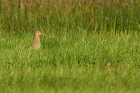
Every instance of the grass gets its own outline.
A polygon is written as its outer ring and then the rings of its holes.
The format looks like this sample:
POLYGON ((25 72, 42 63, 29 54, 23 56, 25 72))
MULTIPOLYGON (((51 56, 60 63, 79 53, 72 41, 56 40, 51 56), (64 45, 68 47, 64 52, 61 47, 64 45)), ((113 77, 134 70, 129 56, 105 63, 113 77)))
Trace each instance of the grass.
POLYGON ((38 51, 39 50, 30 51, 26 50, 27 44, 31 42, 28 42, 33 39, 33 35, 29 34, 28 35, 24 34, 21 36, 14 34, 1 34, 1 47, 0 45, 1 50, 0 54, 1 66, 0 73, 1 71, 0 80, 1 84, 0 85, 0 91, 4 93, 32 93, 30 92, 39 93, 44 93, 48 92, 53 93, 62 93, 66 92, 70 93, 74 92, 75 93, 83 93, 87 92, 90 93, 93 91, 99 93, 109 92, 110 93, 117 93, 118 91, 121 93, 129 93, 133 92, 138 93, 139 91, 139 82, 140 82, 139 78, 140 74, 139 72, 140 68, 139 58, 140 54, 139 43, 139 37, 137 34, 129 35, 124 34, 116 35, 97 34, 95 33, 91 34, 87 34, 83 31, 82 33, 78 33, 72 37, 71 34, 65 34, 58 36, 49 33, 47 37, 41 37, 42 48, 38 51), (107 61, 112 63, 116 70, 108 70, 106 66, 107 61), (126 63, 130 66, 125 65, 126 63))
POLYGON ((27 3, 17 0, 9 2, 5 0, 6 1, 0 1, 0 44, 0 92, 5 93, 73 93, 93 93, 91 92, 100 93, 140 93, 139 85, 140 86, 140 65, 139 58, 140 54, 139 25, 140 18, 139 17, 139 7, 140 9, 139 1, 131 2, 128 3, 124 1, 117 4, 113 2, 103 2, 97 3, 89 1, 84 2, 84 0, 75 0, 75 2, 67 2, 62 0, 46 2, 43 3, 43 0, 39 0, 31 3, 30 0, 26 0, 27 3), (27 48, 34 38, 34 32, 38 29, 48 36, 41 36, 41 43, 42 45, 40 50, 27 51, 27 48), (109 68, 105 65, 109 62, 111 62, 114 68, 113 70, 107 69, 109 68))
POLYGON ((113 0, 108 0, 108 2, 104 2, 98 3, 94 2, 91 0, 73 0, 75 1, 62 0, 56 1, 52 0, 48 1, 40 0, 36 0, 36 2, 31 2, 31 0, 15 0, 10 2, 5 0, 6 1, 1 1, 0 8, 0 14, 1 16, 0 23, 1 21, 0 28, 7 32, 22 32, 27 31, 25 32, 36 30, 34 29, 39 29, 43 30, 47 29, 51 31, 57 32, 59 33, 65 29, 73 29, 82 28, 87 30, 90 32, 94 32, 92 31, 99 32, 106 32, 110 31, 117 32, 125 31, 129 32, 139 30, 139 29, 138 25, 140 20, 139 15, 140 15, 139 11, 140 5, 139 0, 138 0, 131 2, 124 1, 117 3, 114 2, 117 0, 111 1, 113 0))

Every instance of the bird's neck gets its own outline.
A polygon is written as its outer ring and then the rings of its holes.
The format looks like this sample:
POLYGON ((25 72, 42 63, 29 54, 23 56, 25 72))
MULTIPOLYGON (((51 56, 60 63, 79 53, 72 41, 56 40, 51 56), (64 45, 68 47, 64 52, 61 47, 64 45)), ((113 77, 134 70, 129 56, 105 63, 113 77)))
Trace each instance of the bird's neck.
POLYGON ((35 35, 35 41, 33 42, 40 43, 40 39, 39 35, 35 35))

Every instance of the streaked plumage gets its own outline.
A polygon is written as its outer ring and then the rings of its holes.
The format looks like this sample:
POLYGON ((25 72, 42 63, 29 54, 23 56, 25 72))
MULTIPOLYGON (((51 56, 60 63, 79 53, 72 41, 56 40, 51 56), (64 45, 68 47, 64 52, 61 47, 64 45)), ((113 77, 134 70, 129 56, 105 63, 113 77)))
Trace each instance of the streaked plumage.
POLYGON ((40 38, 41 32, 40 31, 36 31, 35 34, 35 38, 33 42, 33 43, 27 48, 31 50, 34 49, 39 49, 41 47, 40 38))

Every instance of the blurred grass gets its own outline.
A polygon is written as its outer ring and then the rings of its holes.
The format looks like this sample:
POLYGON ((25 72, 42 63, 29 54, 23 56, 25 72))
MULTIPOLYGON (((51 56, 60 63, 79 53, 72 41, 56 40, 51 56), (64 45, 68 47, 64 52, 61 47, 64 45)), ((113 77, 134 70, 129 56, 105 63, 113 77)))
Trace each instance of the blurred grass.
POLYGON ((139 87, 140 83, 139 76, 140 78, 140 67, 139 58, 140 54, 139 35, 139 26, 140 22, 139 13, 140 4, 139 0, 131 2, 125 0, 120 2, 109 0, 106 1, 102 0, 98 1, 98 0, 93 1, 91 0, 50 0, 47 1, 43 0, 15 0, 11 1, 7 0, 1 0, 0 3, 0 48, 0 92, 5 93, 48 93, 92 93, 93 91, 97 93, 139 93, 140 91, 139 87), (27 46, 32 42, 35 29, 36 30, 40 30, 48 36, 41 36, 41 43, 42 45, 40 50, 30 51, 26 50, 27 46), (111 62, 115 70, 109 70, 106 64, 109 62, 111 62))
POLYGON ((66 93, 64 92, 73 93, 90 93, 93 91, 99 93, 109 92, 110 93, 118 93, 118 91, 121 93, 130 93, 132 92, 139 93, 139 78, 140 74, 139 72, 140 68, 139 59, 140 53, 139 37, 137 33, 133 34, 126 34, 122 33, 118 35, 112 35, 93 33, 95 34, 86 34, 88 31, 82 30, 77 35, 72 37, 69 33, 57 36, 53 34, 48 34, 48 36, 41 37, 42 48, 38 51, 39 50, 30 51, 26 50, 26 48, 32 39, 34 37, 29 34, 23 33, 22 36, 12 33, 5 34, 1 35, 0 56, 1 56, 0 61, 1 68, 0 69, 0 91, 4 93, 31 93, 29 92, 42 93, 50 92, 53 93, 66 93), (108 70, 106 63, 112 63, 115 70, 108 70))
POLYGON ((106 1, 102 0, 100 2, 89 0, 56 0, 58 1, 52 0, 47 0, 49 1, 42 0, 38 0, 34 1, 30 0, 16 0, 10 1, 6 0, 2 0, 0 6, 0 12, 1 18, 0 22, 1 22, 0 28, 4 31, 9 32, 9 31, 16 32, 27 31, 25 32, 32 31, 33 31, 37 29, 47 29, 51 31, 57 32, 59 33, 65 29, 67 30, 72 29, 82 28, 87 30, 90 32, 94 32, 92 31, 99 32, 106 32, 110 31, 115 32, 113 31, 120 33, 118 32, 124 31, 131 32, 139 30, 138 25, 140 20, 139 16, 140 14, 139 10, 140 6, 140 4, 139 0, 129 1, 123 0, 125 1, 121 1, 113 0, 115 1, 110 0, 106 1))

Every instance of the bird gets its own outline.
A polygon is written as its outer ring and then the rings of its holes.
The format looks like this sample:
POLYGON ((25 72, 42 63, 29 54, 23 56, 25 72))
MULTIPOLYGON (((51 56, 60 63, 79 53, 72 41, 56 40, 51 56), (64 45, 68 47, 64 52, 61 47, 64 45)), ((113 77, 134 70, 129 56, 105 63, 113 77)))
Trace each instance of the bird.
POLYGON ((41 45, 40 40, 40 35, 42 35, 42 34, 38 29, 35 33, 35 37, 33 43, 28 46, 28 48, 29 50, 40 49, 41 45))
POLYGON ((114 73, 119 73, 120 71, 120 67, 116 67, 118 68, 112 66, 112 63, 110 62, 108 62, 107 65, 106 65, 108 70, 111 71, 116 72, 114 73))
POLYGON ((107 65, 107 69, 110 70, 114 70, 114 67, 112 67, 112 63, 110 62, 108 62, 107 65))

